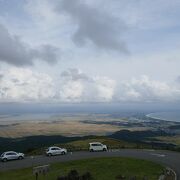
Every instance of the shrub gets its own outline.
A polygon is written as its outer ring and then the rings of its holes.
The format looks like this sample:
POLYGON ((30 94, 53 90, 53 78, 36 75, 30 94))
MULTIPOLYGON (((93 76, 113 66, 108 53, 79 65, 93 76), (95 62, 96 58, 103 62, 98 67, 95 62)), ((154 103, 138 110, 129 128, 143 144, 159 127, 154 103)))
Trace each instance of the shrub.
POLYGON ((65 176, 61 176, 57 177, 57 180, 92 180, 93 179, 91 173, 89 172, 83 173, 85 174, 79 175, 79 174, 77 170, 72 170, 65 176))

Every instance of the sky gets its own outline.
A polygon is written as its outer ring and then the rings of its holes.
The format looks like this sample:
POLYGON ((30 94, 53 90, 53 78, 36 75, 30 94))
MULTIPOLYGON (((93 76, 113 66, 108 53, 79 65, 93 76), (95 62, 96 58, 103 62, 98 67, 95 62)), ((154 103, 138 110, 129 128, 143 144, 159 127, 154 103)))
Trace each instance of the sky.
POLYGON ((171 103, 178 104, 180 101, 180 50, 180 0, 172 0, 107 0, 0 0, 0 103, 19 103, 23 102, 38 103, 119 103, 171 103))

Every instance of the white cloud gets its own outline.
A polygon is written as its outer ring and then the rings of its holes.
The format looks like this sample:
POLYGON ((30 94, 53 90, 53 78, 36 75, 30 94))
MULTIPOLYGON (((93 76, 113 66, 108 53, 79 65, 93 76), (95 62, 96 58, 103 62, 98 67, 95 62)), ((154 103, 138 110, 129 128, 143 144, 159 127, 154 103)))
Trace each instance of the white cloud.
POLYGON ((20 102, 24 101, 41 102, 104 102, 149 102, 180 101, 180 87, 178 82, 170 83, 153 80, 148 77, 149 76, 144 75, 139 78, 134 78, 121 82, 116 81, 108 77, 102 76, 90 76, 84 73, 77 69, 69 69, 63 72, 62 73, 59 79, 55 80, 47 74, 41 73, 36 72, 26 68, 25 69, 19 68, 10 68, 9 70, 0 72, 0 101, 15 101, 20 102))
POLYGON ((98 102, 111 101, 113 97, 114 93, 115 85, 115 81, 109 78, 105 77, 90 77, 84 73, 77 69, 69 69, 61 74, 61 77, 56 81, 51 78, 48 74, 40 73, 31 70, 26 68, 17 68, 13 67, 5 71, 0 71, 0 101, 15 101, 19 102, 26 101, 34 101, 38 102, 42 101, 59 102, 98 102))
POLYGON ((107 77, 97 77, 99 76, 91 77, 89 76, 77 69, 67 69, 69 70, 65 71, 61 74, 61 78, 62 82, 60 86, 60 98, 61 98, 66 101, 77 101, 82 102, 80 101, 93 102, 98 102, 111 101, 113 97, 115 88, 115 81, 107 77))
POLYGON ((0 97, 1 101, 39 101, 48 100, 54 96, 55 94, 53 85, 54 86, 52 78, 46 74, 39 73, 31 71, 30 69, 15 68, 11 68, 7 71, 5 71, 1 72, 0 87, 0 97))
POLYGON ((81 102, 83 101, 90 102, 108 102, 127 101, 131 102, 134 101, 138 102, 169 101, 180 101, 180 87, 175 83, 170 83, 154 80, 153 80, 146 75, 143 75, 139 78, 134 78, 121 82, 116 81, 110 78, 101 76, 96 76, 90 77, 84 73, 83 73, 77 69, 70 69, 62 73, 62 79, 64 79, 60 93, 65 101, 69 101, 73 100, 81 102))
POLYGON ((71 101, 69 102, 73 101, 71 102, 76 101, 80 101, 82 97, 83 89, 84 89, 83 84, 79 81, 69 81, 67 82, 66 82, 61 86, 60 91, 60 98, 64 101, 71 101))
POLYGON ((136 101, 145 102, 152 101, 150 102, 157 101, 176 101, 180 100, 180 90, 177 85, 177 84, 162 82, 154 80, 151 80, 148 76, 144 75, 139 78, 140 79, 134 78, 133 77, 130 81, 119 84, 119 88, 118 90, 119 94, 116 94, 116 95, 119 100, 128 101, 136 101))
POLYGON ((98 93, 99 98, 103 100, 104 101, 111 101, 113 99, 114 93, 116 86, 116 81, 111 79, 107 77, 95 77, 94 79, 98 93))

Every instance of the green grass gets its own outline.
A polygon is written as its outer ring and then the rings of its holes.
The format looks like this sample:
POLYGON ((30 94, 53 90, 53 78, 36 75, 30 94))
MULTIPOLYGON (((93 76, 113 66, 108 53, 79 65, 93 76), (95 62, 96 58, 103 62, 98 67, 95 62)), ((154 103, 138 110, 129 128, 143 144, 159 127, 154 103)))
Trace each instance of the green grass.
MULTIPOLYGON (((50 167, 50 171, 46 178, 46 180, 56 180, 58 176, 66 175, 70 170, 75 169, 81 174, 87 172, 87 171, 91 173, 95 180, 111 180, 115 179, 115 177, 119 175, 123 175, 127 177, 127 179, 132 176, 136 176, 138 180, 142 180, 144 176, 148 177, 148 179, 153 180, 157 180, 159 176, 162 172, 164 168, 160 165, 149 161, 130 158, 115 157, 111 158, 96 158, 74 161, 51 164, 50 167)), ((27 168, 25 169, 8 171, 4 172, 0 172, 0 179, 3 180, 32 180, 36 178, 32 175, 32 168, 27 168)), ((42 175, 39 179, 39 180, 43 180, 43 176, 42 175)))
MULTIPOLYGON (((73 141, 68 143, 58 144, 54 144, 57 146, 65 148, 69 151, 78 151, 88 150, 89 148, 89 143, 92 142, 100 142, 108 146, 108 148, 113 149, 131 148, 149 148, 149 146, 144 144, 139 144, 139 146, 135 143, 123 141, 105 137, 93 137, 95 138, 90 138, 82 140, 73 141)), ((48 147, 43 147, 45 148, 36 149, 29 152, 26 152, 26 154, 33 155, 43 154, 45 149, 48 147)))
POLYGON ((68 147, 73 149, 88 150, 89 146, 89 143, 92 142, 102 142, 100 143, 105 144, 110 148, 122 148, 126 147, 127 148, 131 148, 135 147, 135 144, 133 143, 129 143, 124 141, 112 139, 110 138, 100 137, 96 137, 98 138, 92 138, 83 140, 73 141, 69 143, 64 144, 64 147, 65 145, 68 149, 68 147))

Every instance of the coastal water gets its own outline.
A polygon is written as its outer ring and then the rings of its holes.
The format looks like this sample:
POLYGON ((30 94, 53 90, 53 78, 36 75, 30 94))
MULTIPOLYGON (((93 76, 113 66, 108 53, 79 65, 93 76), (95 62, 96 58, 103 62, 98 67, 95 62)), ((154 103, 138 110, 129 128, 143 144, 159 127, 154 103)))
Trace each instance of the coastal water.
MULTIPOLYGON (((77 113, 78 114, 74 113, 29 113, 23 114, 5 114, 4 115, 0 114, 0 122, 5 121, 24 121, 28 120, 33 121, 47 121, 51 120, 52 121, 59 120, 64 117, 72 117, 81 116, 81 117, 89 115, 89 116, 94 114, 92 113, 85 114, 77 113)), ((150 117, 152 117, 151 118, 164 120, 169 121, 180 122, 180 111, 168 111, 166 112, 160 112, 150 113, 145 116, 150 117)), ((110 112, 109 117, 119 118, 122 117, 126 117, 128 118, 133 117, 133 116, 138 114, 139 113, 126 112, 122 112, 120 113, 111 113, 110 112)), ((102 112, 101 116, 103 114, 102 112)))
POLYGON ((147 116, 152 118, 164 120, 169 121, 180 122, 180 111, 168 111, 170 112, 166 111, 168 112, 157 112, 148 114, 147 116))

